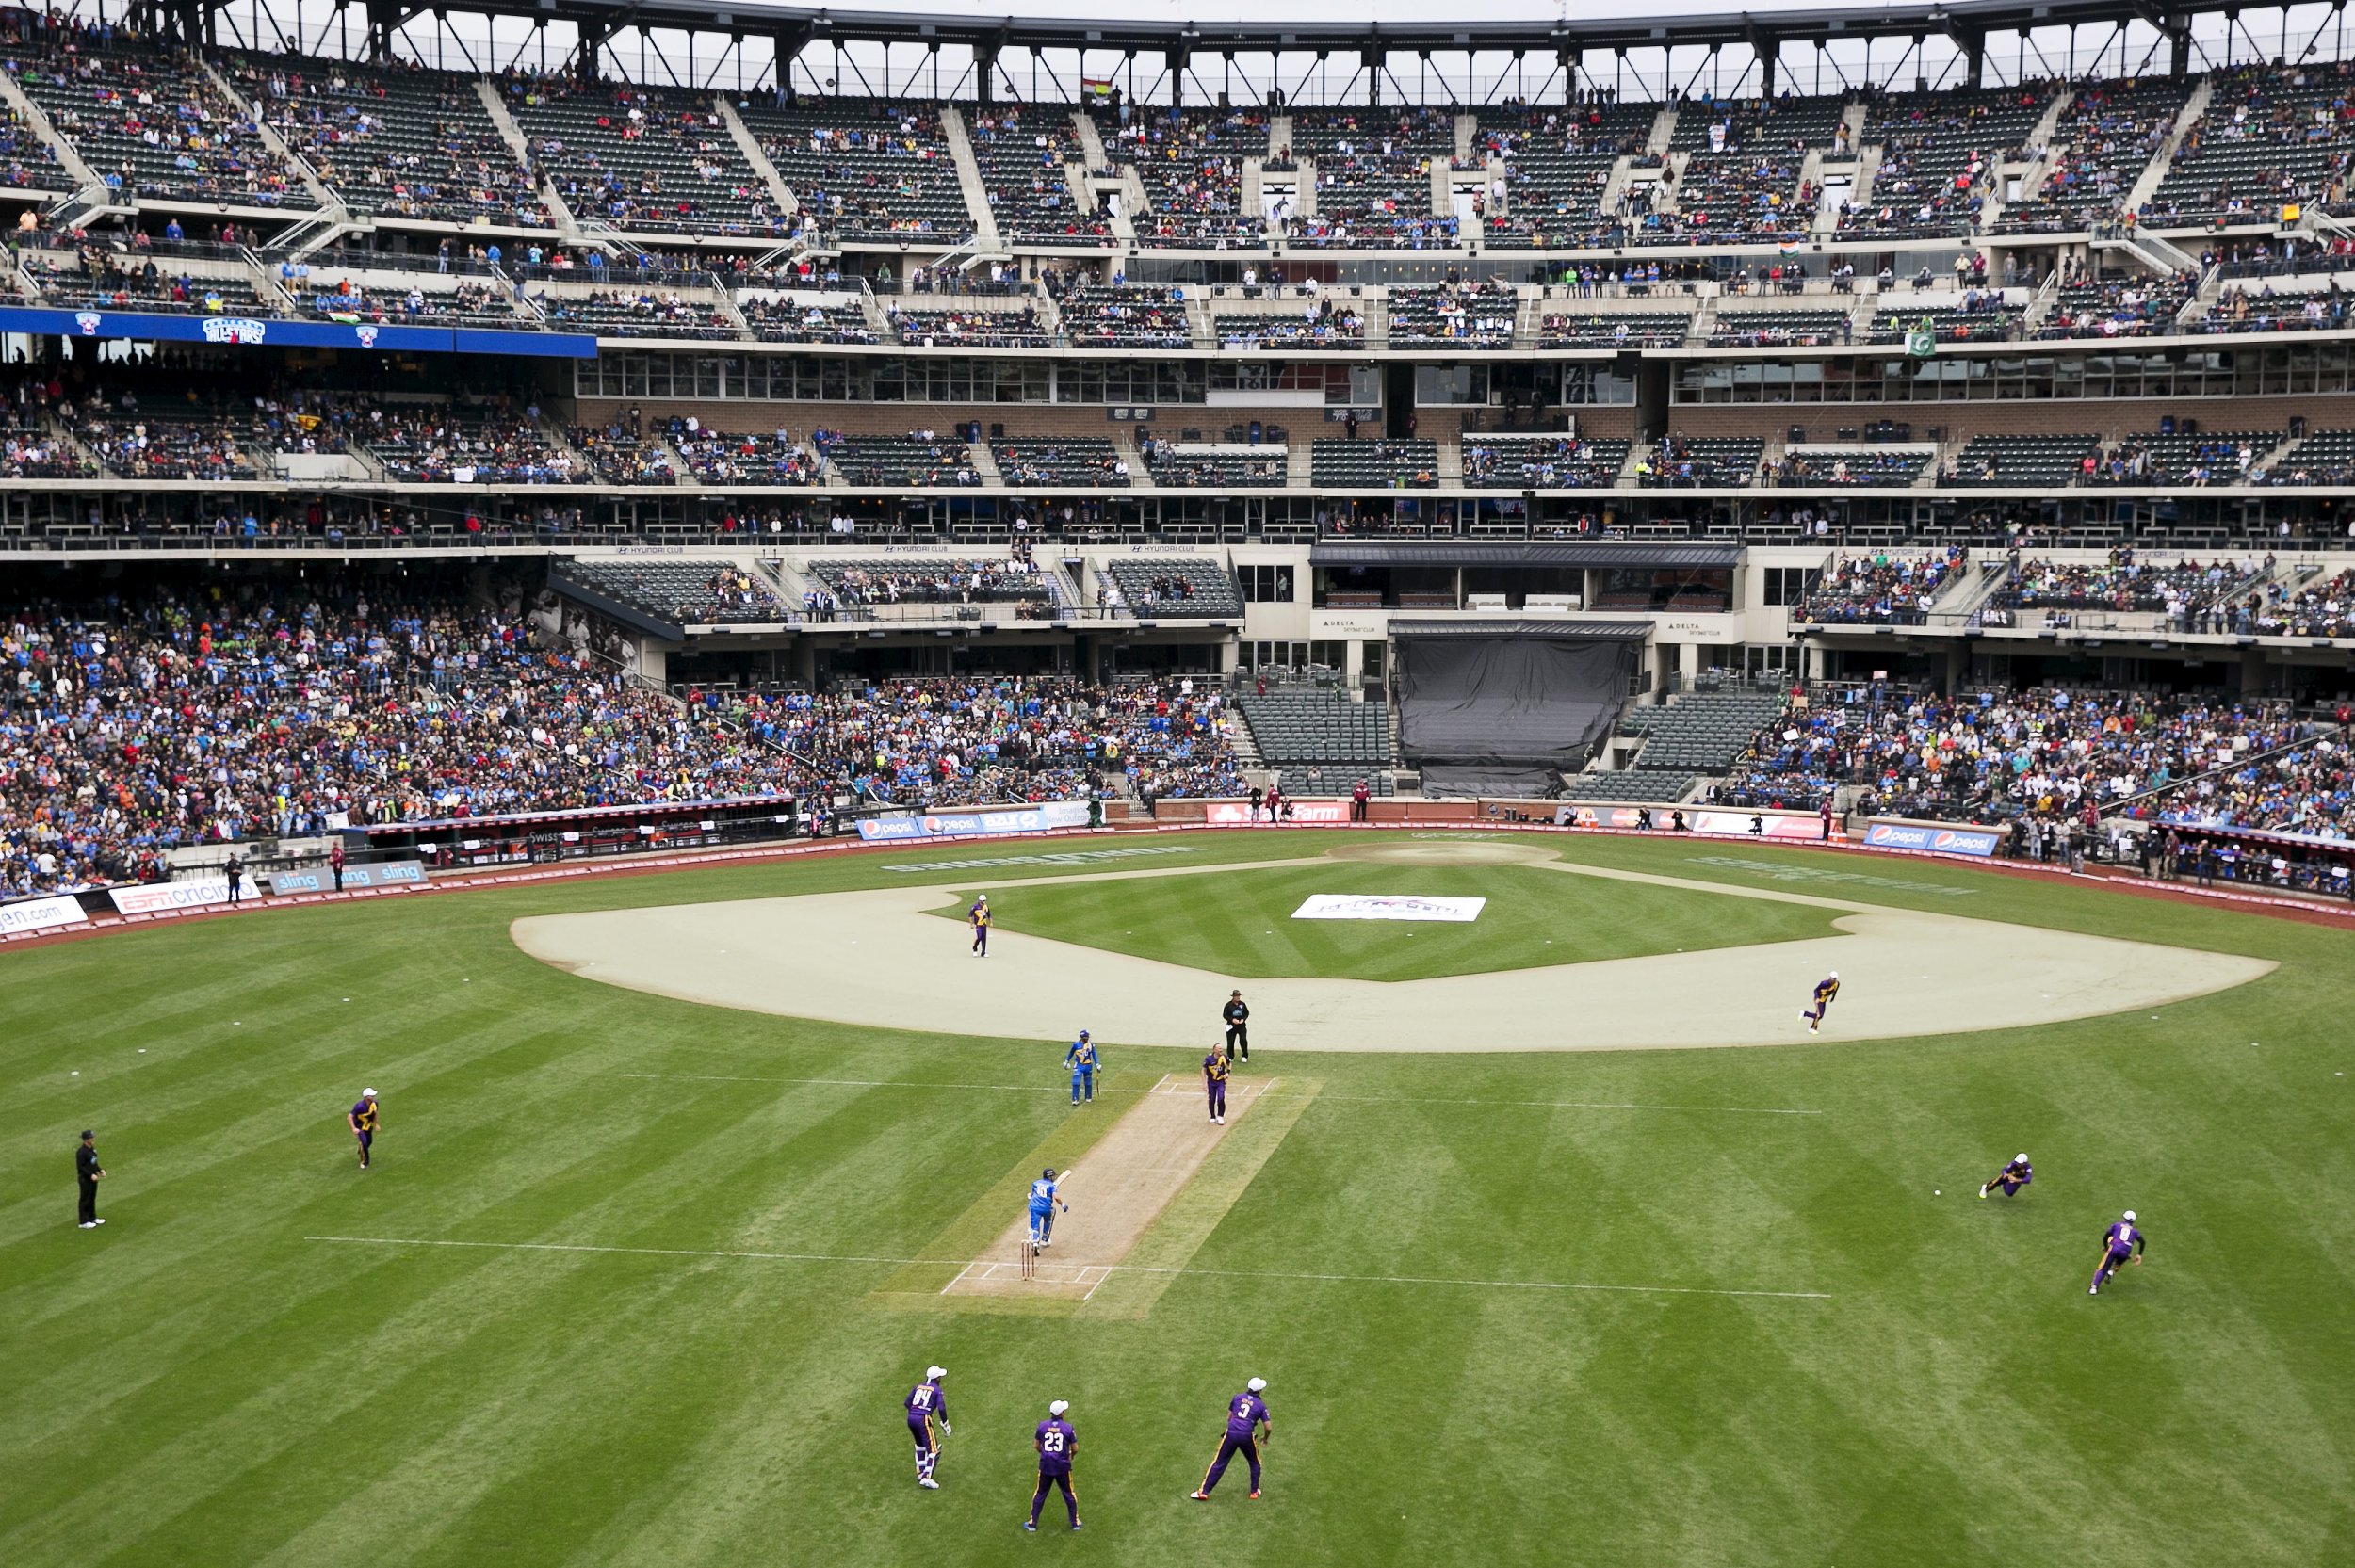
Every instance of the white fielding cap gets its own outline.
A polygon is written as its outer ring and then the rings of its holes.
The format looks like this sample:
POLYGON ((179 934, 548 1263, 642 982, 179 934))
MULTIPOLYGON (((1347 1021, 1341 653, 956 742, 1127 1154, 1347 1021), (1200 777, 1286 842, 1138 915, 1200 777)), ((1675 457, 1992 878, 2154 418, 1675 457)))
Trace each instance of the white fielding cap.
POLYGON ((1246 1386, 1248 1391, 1255 1394, 1264 1391, 1267 1385, 1266 1382, 1263 1378, 1254 1377, 1248 1380, 1246 1386))
POLYGON ((2024 1151, 2016 1156, 2016 1163, 2029 1163, 2029 1156, 2024 1151))
POLYGON ((1838 973, 1835 969, 1829 972, 1829 978, 1835 980, 1839 978, 1838 973))
POLYGON ((1050 1417, 1061 1417, 1069 1408, 1067 1400, 1057 1399, 1050 1402, 1048 1407, 1050 1417))
POLYGON ((946 1369, 938 1366, 932 1366, 927 1368, 925 1376, 928 1381, 939 1379, 946 1375, 946 1369))
POLYGON ((2123 1218, 2126 1222, 2133 1222, 2136 1220, 2136 1215, 2133 1210, 2124 1211, 2123 1218))
POLYGON ((378 1091, 372 1088, 365 1088, 363 1091, 363 1097, 370 1099, 377 1097, 378 1091))

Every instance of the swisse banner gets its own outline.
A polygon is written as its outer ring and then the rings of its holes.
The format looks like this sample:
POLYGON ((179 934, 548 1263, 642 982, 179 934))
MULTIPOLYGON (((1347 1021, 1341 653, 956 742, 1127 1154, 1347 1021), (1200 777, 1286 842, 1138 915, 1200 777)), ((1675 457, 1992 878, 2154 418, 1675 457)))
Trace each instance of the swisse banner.
MULTIPOLYGON (((422 864, 414 859, 347 865, 342 876, 342 890, 349 891, 425 883, 427 877, 422 864)), ((304 869, 274 873, 269 877, 273 895, 336 891, 336 881, 332 867, 317 866, 304 869)))
POLYGON ((1087 827, 1090 809, 1085 801, 1066 801, 1033 807, 862 820, 857 827, 862 839, 870 842, 903 842, 948 838, 983 837, 1087 827))
MULTIPOLYGON (((1349 820, 1349 801, 1338 800, 1307 800, 1292 801, 1291 820, 1296 823, 1322 824, 1343 823, 1349 820)), ((1246 825, 1254 821, 1265 824, 1268 820, 1263 810, 1256 813, 1247 801, 1210 801, 1206 803, 1204 820, 1212 825, 1246 825)))
POLYGON ((1815 814, 1768 810, 1748 810, 1665 805, 1563 806, 1556 811, 1555 824, 1587 828, 1637 829, 1639 811, 1649 810, 1651 831, 1672 832, 1675 814, 1681 809, 1686 820, 1684 832, 1697 835, 1815 841, 1822 837, 1821 818, 1815 814))
POLYGON ((1486 897, 1389 896, 1312 895, 1292 913, 1292 919, 1405 921, 1426 921, 1468 923, 1477 920, 1485 905, 1486 897))
POLYGON ((0 936, 7 936, 84 923, 89 916, 74 897, 60 896, 23 900, 0 906, 0 936))
MULTIPOLYGON (((229 901, 230 884, 226 876, 213 876, 174 881, 113 888, 108 895, 120 913, 126 915, 144 914, 224 904, 229 901)), ((240 897, 259 898, 261 891, 250 876, 240 876, 240 897)))
POLYGON ((1868 825, 1862 841, 1867 848, 1947 854, 1982 858, 1992 856, 2002 842, 2003 831, 1891 820, 1876 820, 1868 825))

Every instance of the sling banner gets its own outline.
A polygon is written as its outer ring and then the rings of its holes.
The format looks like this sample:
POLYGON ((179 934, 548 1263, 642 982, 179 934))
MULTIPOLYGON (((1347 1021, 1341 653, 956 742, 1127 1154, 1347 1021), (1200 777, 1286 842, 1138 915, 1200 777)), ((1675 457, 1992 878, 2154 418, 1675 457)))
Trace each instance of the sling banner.
MULTIPOLYGON (((341 886, 346 891, 421 884, 427 881, 424 865, 415 860, 395 861, 348 865, 344 870, 341 886)), ((301 869, 273 873, 269 878, 273 895, 333 892, 337 883, 331 866, 317 865, 301 869)))

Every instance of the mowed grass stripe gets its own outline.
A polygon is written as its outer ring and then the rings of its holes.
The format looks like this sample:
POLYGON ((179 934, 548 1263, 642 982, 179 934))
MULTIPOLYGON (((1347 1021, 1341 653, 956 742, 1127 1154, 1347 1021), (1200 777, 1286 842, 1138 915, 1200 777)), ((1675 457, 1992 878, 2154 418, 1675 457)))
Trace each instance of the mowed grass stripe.
MULTIPOLYGON (((1247 869, 1151 881, 1078 882, 1005 889, 993 898, 993 918, 1006 929, 1195 967, 1242 979, 1291 976, 1397 980, 1806 939, 1834 934, 1835 911, 1515 865, 1413 865, 1349 861, 1322 865, 1247 869), (1477 919, 1469 923, 1294 919, 1302 901, 1316 893, 1486 898, 1477 919)), ((960 917, 962 905, 934 913, 960 917)))

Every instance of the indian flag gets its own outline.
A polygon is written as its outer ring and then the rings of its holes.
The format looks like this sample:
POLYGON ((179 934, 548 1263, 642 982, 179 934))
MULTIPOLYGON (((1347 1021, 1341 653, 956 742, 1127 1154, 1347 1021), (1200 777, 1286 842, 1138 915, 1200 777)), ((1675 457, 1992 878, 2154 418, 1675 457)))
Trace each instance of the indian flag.
POLYGON ((1803 248, 1802 241, 1795 237, 1785 237, 1778 242, 1779 252, 1784 255, 1799 254, 1803 248))

